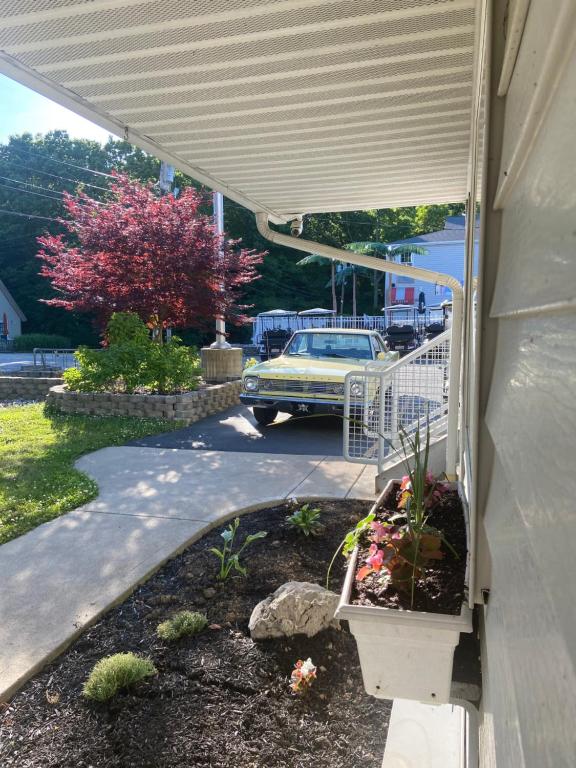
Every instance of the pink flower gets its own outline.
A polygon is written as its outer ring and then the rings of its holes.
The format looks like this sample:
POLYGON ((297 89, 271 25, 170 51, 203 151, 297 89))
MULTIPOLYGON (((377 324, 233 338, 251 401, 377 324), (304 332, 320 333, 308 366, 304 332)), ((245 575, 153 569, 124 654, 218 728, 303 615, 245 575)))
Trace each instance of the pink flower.
POLYGON ((429 485, 433 485, 435 482, 435 478, 433 474, 429 471, 427 471, 426 474, 426 483, 429 485))
POLYGON ((392 540, 399 540, 404 538, 405 532, 405 526, 389 526, 389 538, 392 540))
POLYGON ((388 530, 388 526, 379 521, 374 521, 371 523, 372 535, 372 539, 375 543, 379 543, 387 537, 388 530))
POLYGON ((402 477, 400 488, 403 491, 407 489, 411 488, 411 484, 410 477, 407 475, 402 477))
POLYGON ((380 571, 383 565, 384 559, 384 554, 383 550, 379 549, 376 543, 372 543, 369 549, 369 556, 366 560, 367 564, 375 571, 380 571))

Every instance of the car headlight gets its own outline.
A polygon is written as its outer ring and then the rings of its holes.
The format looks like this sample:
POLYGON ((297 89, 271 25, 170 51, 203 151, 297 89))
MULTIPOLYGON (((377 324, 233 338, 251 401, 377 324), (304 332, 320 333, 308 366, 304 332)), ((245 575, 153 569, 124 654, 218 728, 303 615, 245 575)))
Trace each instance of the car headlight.
POLYGON ((361 398, 364 394, 364 384, 361 382, 353 382, 350 387, 350 395, 355 398, 361 398))
POLYGON ((259 387, 259 378, 256 376, 246 376, 243 381, 244 390, 248 392, 253 392, 258 391, 259 387))

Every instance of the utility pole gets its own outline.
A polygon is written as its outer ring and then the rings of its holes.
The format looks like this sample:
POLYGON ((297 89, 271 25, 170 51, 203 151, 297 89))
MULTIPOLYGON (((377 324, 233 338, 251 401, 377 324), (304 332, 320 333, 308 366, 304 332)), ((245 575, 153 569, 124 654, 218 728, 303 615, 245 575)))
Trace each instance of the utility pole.
MULTIPOLYGON (((172 191, 172 185, 174 180, 175 170, 174 166, 168 164, 164 161, 161 161, 159 177, 159 186, 161 195, 167 194, 172 191)), ((170 340, 172 336, 172 328, 166 328, 166 341, 170 340)), ((162 334, 162 330, 160 327, 160 334, 162 334)))
MULTIPOLYGON (((214 222, 217 234, 222 237, 224 230, 224 212, 223 195, 218 192, 213 192, 213 212, 214 222)), ((220 315, 216 317, 216 339, 210 346, 214 349, 227 349, 232 346, 226 340, 226 334, 225 321, 223 316, 220 315)))

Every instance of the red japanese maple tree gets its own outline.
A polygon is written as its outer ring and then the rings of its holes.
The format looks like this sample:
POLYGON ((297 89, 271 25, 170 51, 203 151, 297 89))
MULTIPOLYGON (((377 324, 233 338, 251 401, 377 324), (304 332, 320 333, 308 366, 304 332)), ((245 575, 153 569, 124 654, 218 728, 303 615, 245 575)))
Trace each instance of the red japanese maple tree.
POLYGON ((98 323, 104 325, 113 312, 134 311, 147 323, 162 327, 201 327, 212 322, 217 314, 233 321, 241 321, 244 307, 239 302, 242 287, 258 277, 256 266, 264 254, 240 248, 237 243, 217 234, 211 217, 200 213, 200 207, 205 200, 195 188, 186 188, 177 199, 173 195, 157 196, 150 185, 144 185, 119 174, 111 186, 112 200, 102 203, 81 192, 74 196, 66 194, 64 201, 69 217, 60 221, 69 232, 62 235, 46 235, 37 239, 42 248, 37 256, 45 262, 40 273, 50 279, 54 289, 61 295, 45 302, 68 309, 94 313, 98 323))

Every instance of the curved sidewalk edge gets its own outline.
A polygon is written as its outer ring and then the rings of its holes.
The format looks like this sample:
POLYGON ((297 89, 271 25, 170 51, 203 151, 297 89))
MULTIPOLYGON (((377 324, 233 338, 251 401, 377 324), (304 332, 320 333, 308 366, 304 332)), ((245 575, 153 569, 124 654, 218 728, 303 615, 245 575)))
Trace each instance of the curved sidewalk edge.
POLYGON ((303 499, 317 497, 374 499, 375 469, 331 457, 280 455, 127 447, 107 448, 81 458, 75 465, 95 479, 101 491, 97 499, 0 547, 0 617, 0 701, 7 701, 24 683, 50 661, 60 654, 79 634, 113 606, 124 599, 162 565, 214 527, 232 517, 293 496, 303 499))

